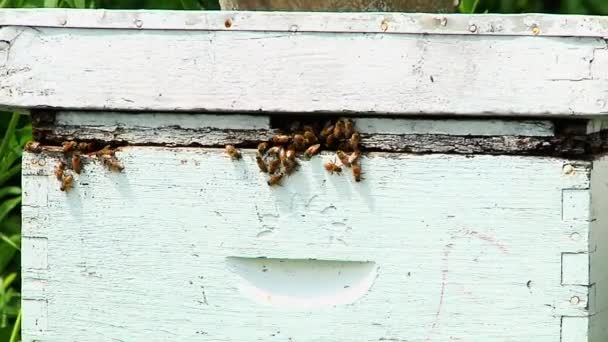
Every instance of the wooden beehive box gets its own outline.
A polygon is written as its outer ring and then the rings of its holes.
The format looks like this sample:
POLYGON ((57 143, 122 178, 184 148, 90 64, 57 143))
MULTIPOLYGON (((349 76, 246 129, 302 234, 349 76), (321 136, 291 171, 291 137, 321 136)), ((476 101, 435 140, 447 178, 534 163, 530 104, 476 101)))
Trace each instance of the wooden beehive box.
POLYGON ((607 18, 536 15, 488 16, 376 13, 319 13, 9 10, 0 12, 0 105, 30 111, 42 150, 25 153, 23 169, 23 335, 25 341, 465 341, 601 342, 608 340, 608 158, 602 155, 607 148, 608 76, 607 18), (335 157, 330 150, 301 163, 298 171, 271 188, 255 163, 255 144, 270 139, 280 125, 303 118, 312 121, 348 115, 361 135, 363 180, 356 183, 347 168, 342 175, 326 173, 322 163, 335 157), (107 169, 98 158, 84 156, 72 190, 61 192, 53 168, 64 158, 60 145, 66 139, 118 147, 116 158, 124 167, 121 173, 107 169), (233 161, 223 153, 224 144, 238 144, 243 159, 233 161))

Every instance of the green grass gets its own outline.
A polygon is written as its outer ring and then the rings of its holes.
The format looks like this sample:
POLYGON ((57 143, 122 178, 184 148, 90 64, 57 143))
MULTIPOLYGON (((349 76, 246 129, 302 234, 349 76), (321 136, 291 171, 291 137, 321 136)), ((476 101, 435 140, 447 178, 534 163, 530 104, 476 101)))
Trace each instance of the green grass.
MULTIPOLYGON (((20 208, 21 198, 20 177, 22 148, 32 135, 29 117, 16 114, 0 112, 0 134, 3 138, 0 144, 0 341, 16 342, 20 340, 21 311, 20 306, 20 248, 21 214, 20 208)), ((486 12, 509 13, 532 12, 565 13, 608 15, 608 0, 564 0, 560 1, 546 0, 461 0, 459 10, 463 13, 482 13, 486 12)), ((0 0, 0 8, 25 8, 48 7, 75 8, 142 9, 183 9, 192 10, 219 9, 218 0, 0 0)))

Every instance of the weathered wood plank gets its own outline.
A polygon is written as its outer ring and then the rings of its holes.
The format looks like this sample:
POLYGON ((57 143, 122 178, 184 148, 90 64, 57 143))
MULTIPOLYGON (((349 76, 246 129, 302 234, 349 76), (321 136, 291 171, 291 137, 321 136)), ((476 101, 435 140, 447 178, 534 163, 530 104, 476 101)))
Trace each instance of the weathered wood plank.
MULTIPOLYGON (((24 205, 23 297, 37 315, 24 315, 24 340, 65 341, 150 340, 267 341, 274 338, 297 341, 367 341, 390 340, 425 341, 559 341, 563 316, 587 318, 588 284, 562 286, 562 254, 588 250, 588 222, 576 219, 588 214, 579 203, 562 201, 564 190, 588 192, 590 164, 559 159, 504 156, 411 155, 371 152, 362 161, 365 180, 356 184, 349 175, 330 175, 323 170, 322 161, 333 156, 314 157, 280 187, 270 188, 256 168, 253 151, 244 151, 243 161, 233 162, 218 149, 190 148, 127 147, 116 154, 126 167, 123 173, 110 172, 96 162, 87 163, 72 192, 62 193, 52 173, 57 155, 25 153, 23 186, 26 193, 40 191, 47 195, 24 205), (36 250, 46 252, 47 267, 39 263, 36 250), (307 293, 298 281, 315 286, 316 294, 307 293), (313 305, 301 308, 303 295, 313 305), (289 282, 288 271, 297 281, 289 282)), ((580 336, 587 331, 566 330, 567 336, 580 336)))
POLYGON ((0 106, 21 108, 70 108, 90 110, 264 112, 316 113, 323 112, 418 115, 589 116, 608 114, 608 76, 602 62, 608 59, 607 43, 601 38, 384 34, 312 32, 184 31, 127 30, 3 27, 0 31, 0 40, 5 40, 1 51, 0 106))
POLYGON ((591 308, 595 314, 590 321, 590 342, 599 342, 608 340, 608 325, 606 324, 608 317, 608 230, 608 156, 604 155, 596 159, 593 163, 593 169, 591 173, 591 197, 590 228, 590 249, 592 252, 590 256, 590 281, 593 285, 591 293, 593 295, 592 299, 591 308))
POLYGON ((313 32, 387 33, 432 34, 534 36, 556 36, 595 37, 604 38, 608 29, 608 18, 601 16, 562 15, 538 14, 518 14, 512 15, 496 14, 474 15, 451 14, 401 13, 336 13, 237 11, 132 11, 128 10, 114 11, 110 10, 22 9, 5 9, 0 12, 0 26, 133 29, 236 31, 313 32), (226 25, 226 20, 230 20, 230 27, 226 25))

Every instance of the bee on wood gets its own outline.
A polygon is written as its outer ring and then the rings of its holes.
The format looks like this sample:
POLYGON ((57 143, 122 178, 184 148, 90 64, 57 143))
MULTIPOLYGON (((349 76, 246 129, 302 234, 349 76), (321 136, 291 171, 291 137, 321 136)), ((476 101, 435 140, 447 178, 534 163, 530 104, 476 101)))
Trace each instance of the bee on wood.
POLYGON ((257 148, 258 154, 259 152, 260 156, 263 156, 266 151, 268 150, 269 146, 267 142, 262 142, 258 144, 257 148))
POLYGON ((54 175, 56 176, 57 180, 61 181, 64 174, 64 172, 66 164, 62 161, 61 161, 55 166, 54 171, 54 175))
POLYGON ((69 152, 75 149, 77 145, 77 142, 73 141, 66 141, 62 143, 62 149, 64 153, 69 152))
POLYGON ((296 150, 303 150, 305 146, 306 139, 305 139, 304 135, 299 134, 295 134, 293 137, 293 143, 296 150))
POLYGON ((332 123, 328 121, 326 124, 326 125, 320 133, 320 136, 324 138, 328 137, 328 136, 334 132, 334 125, 330 124, 332 123))
POLYGON ((110 156, 114 156, 115 152, 115 150, 110 147, 112 146, 108 145, 103 148, 95 153, 98 156, 102 156, 106 155, 110 156))
POLYGON ((271 186, 280 185, 281 182, 283 178, 283 174, 281 173, 277 173, 279 174, 274 174, 270 176, 267 182, 268 185, 271 186))
POLYGON ((335 173, 341 173, 342 169, 341 167, 334 162, 330 161, 329 161, 324 164, 325 169, 332 174, 335 173))
POLYGON ((279 159, 274 159, 270 161, 267 166, 268 172, 268 173, 273 174, 279 169, 281 162, 279 159))
POLYGON ((232 160, 237 160, 242 158, 240 151, 233 145, 226 145, 225 150, 225 152, 229 155, 232 160))
POLYGON ((78 143, 77 148, 80 152, 84 153, 88 153, 92 151, 93 151, 93 144, 89 143, 82 142, 78 143))
POLYGON ((272 142, 278 145, 283 145, 288 143, 290 139, 291 138, 287 135, 279 134, 274 136, 273 135, 272 142))
POLYGON ((81 162, 81 157, 78 153, 74 153, 71 160, 72 169, 75 173, 80 174, 81 172, 82 163, 81 162))
POLYGON ((64 174, 62 176, 60 190, 63 191, 67 191, 73 187, 73 182, 74 180, 72 175, 64 174))
POLYGON ((24 147, 27 152, 36 153, 40 153, 42 150, 40 143, 35 141, 28 141, 24 147))
POLYGON ((283 169, 285 174, 290 175, 296 170, 298 165, 297 161, 290 159, 286 159, 283 163, 283 169))
POLYGON ((338 158, 344 166, 349 167, 350 167, 351 163, 349 161, 349 156, 344 152, 340 150, 339 149, 336 153, 336 154, 338 158))
POLYGON ((105 166, 106 165, 111 171, 115 171, 119 172, 121 171, 125 168, 124 167, 114 156, 105 154, 107 155, 102 155, 102 160, 105 166))
POLYGON ((267 153, 270 155, 273 155, 278 156, 280 152, 281 148, 280 146, 274 146, 274 147, 269 148, 267 153))
POLYGON ((326 137, 326 145, 327 147, 331 147, 335 143, 337 139, 336 138, 333 134, 331 134, 326 137))
POLYGON ((348 158, 348 162, 351 164, 352 164, 358 161, 360 157, 360 151, 353 151, 348 158))
POLYGON ((358 161, 354 161, 356 162, 352 163, 352 167, 353 177, 356 182, 360 182, 362 178, 361 175, 362 173, 360 164, 358 161))
POLYGON ((266 164, 260 155, 256 155, 256 162, 260 170, 265 173, 268 173, 268 168, 266 164))
POLYGON ((304 132, 305 144, 308 145, 312 145, 317 143, 319 141, 313 131, 306 131, 304 132))
POLYGON ((344 130, 344 135, 347 139, 351 137, 354 132, 354 126, 353 121, 349 119, 345 119, 344 122, 345 123, 344 130))
POLYGON ((307 148, 307 149, 304 153, 304 155, 308 158, 310 158, 318 153, 320 150, 321 145, 320 144, 316 144, 307 148))
POLYGON ((286 154, 286 158, 289 160, 295 160, 296 156, 296 150, 291 148, 287 150, 286 154))
POLYGON ((354 151, 357 151, 360 141, 360 137, 359 133, 356 133, 356 132, 352 134, 349 141, 351 149, 354 151))
POLYGON ((344 136, 345 126, 344 122, 343 121, 339 121, 335 124, 333 132, 333 136, 338 139, 342 138, 344 136))
POLYGON ((279 160, 282 162, 287 159, 286 150, 284 148, 280 148, 279 153, 279 160))

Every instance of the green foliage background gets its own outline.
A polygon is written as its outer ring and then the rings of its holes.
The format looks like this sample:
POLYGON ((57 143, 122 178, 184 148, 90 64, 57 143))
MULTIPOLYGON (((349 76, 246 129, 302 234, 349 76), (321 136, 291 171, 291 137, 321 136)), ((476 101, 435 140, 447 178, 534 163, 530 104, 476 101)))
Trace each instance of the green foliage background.
MULTIPOLYGON (((22 147, 32 136, 29 117, 13 113, 0 113, 0 134, 3 138, 0 144, 0 341, 20 341, 20 245, 21 215, 20 210, 21 196, 20 179, 22 147)), ((608 0, 461 0, 459 10, 463 13, 524 13, 528 12, 578 14, 608 15, 608 0)), ((45 7, 78 8, 135 9, 214 10, 219 9, 218 0, 13 0, 0 0, 0 8, 30 8, 45 7)))

